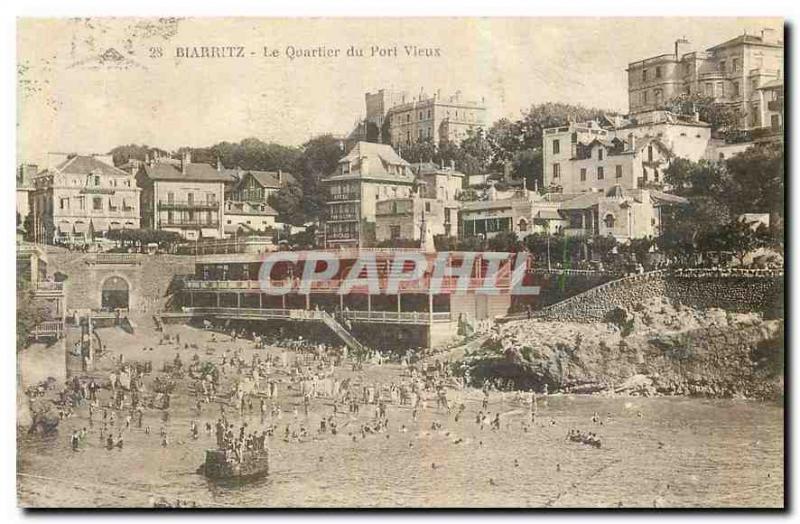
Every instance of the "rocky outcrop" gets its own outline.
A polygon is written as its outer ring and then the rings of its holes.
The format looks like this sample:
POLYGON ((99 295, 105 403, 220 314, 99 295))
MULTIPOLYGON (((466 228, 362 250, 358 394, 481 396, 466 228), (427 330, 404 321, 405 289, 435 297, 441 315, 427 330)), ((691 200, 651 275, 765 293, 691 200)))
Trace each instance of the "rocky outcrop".
POLYGON ((717 308, 707 309, 691 308, 662 297, 655 297, 635 304, 629 309, 617 306, 608 316, 608 322, 554 322, 538 320, 510 322, 491 338, 480 351, 467 356, 460 365, 476 385, 488 379, 501 388, 561 391, 580 393, 615 393, 635 395, 691 395, 715 397, 744 397, 779 400, 783 394, 783 320, 766 320, 758 313, 736 313, 717 308))

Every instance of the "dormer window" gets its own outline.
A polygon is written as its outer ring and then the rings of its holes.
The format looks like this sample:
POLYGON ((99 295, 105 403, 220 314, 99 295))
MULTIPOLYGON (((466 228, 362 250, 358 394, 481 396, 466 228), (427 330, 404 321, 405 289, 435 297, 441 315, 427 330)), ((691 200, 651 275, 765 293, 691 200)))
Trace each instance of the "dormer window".
POLYGON ((601 161, 603 160, 603 150, 601 146, 599 149, 598 147, 598 160, 601 161))

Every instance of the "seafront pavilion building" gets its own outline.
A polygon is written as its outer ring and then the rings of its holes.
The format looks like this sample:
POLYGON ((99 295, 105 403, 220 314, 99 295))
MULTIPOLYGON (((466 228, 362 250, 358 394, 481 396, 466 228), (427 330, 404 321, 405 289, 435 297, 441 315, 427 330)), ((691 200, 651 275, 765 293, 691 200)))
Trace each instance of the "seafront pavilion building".
POLYGON ((424 253, 419 250, 384 249, 344 249, 333 251, 303 251, 279 253, 267 275, 262 265, 268 255, 251 253, 197 256, 194 275, 185 281, 180 300, 183 312, 172 315, 215 321, 250 321, 258 324, 255 329, 297 322, 323 322, 349 345, 362 343, 372 347, 431 347, 443 344, 457 335, 459 324, 506 315, 511 305, 511 273, 516 262, 513 254, 460 252, 424 253), (416 263, 408 259, 415 256, 426 260, 418 280, 400 280, 392 290, 390 275, 412 272, 416 263), (307 271, 327 272, 325 257, 335 257, 339 267, 329 276, 320 277, 304 287, 302 277, 307 271), (356 264, 366 260, 374 260, 374 273, 362 267, 359 279, 361 284, 349 289, 344 283, 356 264), (469 284, 465 291, 460 290, 458 276, 446 276, 437 284, 433 264, 438 258, 451 273, 465 275, 462 282, 469 284), (290 288, 282 294, 267 293, 264 286, 268 275, 271 288, 290 288), (504 257, 500 264, 490 261, 490 257, 504 257), (373 275, 370 287, 363 282, 368 275, 373 275), (490 271, 496 263, 498 272, 490 271))

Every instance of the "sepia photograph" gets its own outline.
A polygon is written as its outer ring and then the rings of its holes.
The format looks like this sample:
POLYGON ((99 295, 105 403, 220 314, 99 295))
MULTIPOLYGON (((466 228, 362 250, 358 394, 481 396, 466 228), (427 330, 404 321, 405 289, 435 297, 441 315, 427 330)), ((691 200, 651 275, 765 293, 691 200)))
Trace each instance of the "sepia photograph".
POLYGON ((50 15, 17 18, 16 23, 16 104, 16 255, 16 504, 27 509, 494 508, 535 509, 785 509, 785 176, 784 47, 789 31, 782 17, 298 17, 65 17, 50 15))

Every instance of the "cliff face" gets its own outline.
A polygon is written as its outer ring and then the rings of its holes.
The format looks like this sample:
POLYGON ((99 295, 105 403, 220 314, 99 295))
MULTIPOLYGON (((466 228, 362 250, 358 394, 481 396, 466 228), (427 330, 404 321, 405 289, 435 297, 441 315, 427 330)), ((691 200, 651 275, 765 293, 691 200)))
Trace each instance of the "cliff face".
POLYGON ((511 322, 502 326, 500 332, 487 341, 482 350, 466 357, 461 364, 462 369, 468 370, 474 384, 481 384, 485 378, 495 382, 499 387, 542 390, 583 393, 608 392, 647 395, 663 394, 780 399, 783 394, 783 320, 765 320, 757 313, 733 313, 718 309, 698 309, 671 303, 666 297, 655 297, 636 304, 632 309, 616 308, 607 313, 605 322, 555 322, 536 320, 511 322))

